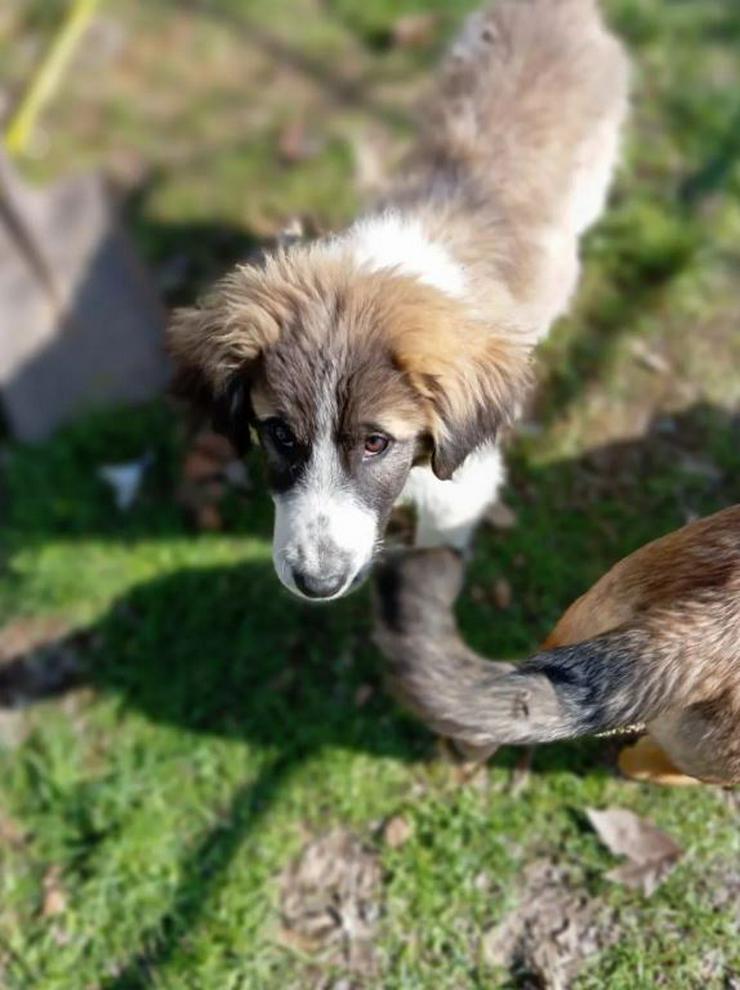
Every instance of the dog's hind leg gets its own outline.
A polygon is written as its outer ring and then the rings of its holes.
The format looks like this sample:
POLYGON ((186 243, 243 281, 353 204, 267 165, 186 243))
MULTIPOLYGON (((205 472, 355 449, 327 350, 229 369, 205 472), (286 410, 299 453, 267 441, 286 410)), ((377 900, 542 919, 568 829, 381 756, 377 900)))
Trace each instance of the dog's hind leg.
MULTIPOLYGON (((740 732, 738 728, 738 699, 736 690, 728 689, 719 695, 682 708, 669 710, 648 724, 648 730, 656 745, 664 751, 668 760, 679 768, 676 773, 682 773, 705 782, 728 786, 740 783, 740 732)), ((643 773, 641 779, 652 779, 665 783, 677 782, 673 780, 662 780, 660 772, 650 773, 649 760, 643 762, 643 773)))
POLYGON ((692 785, 702 783, 697 778, 689 776, 675 766, 666 753, 650 735, 642 736, 636 743, 622 749, 619 754, 618 763, 620 771, 627 777, 634 780, 672 786, 692 785))
POLYGON ((487 510, 496 499, 506 474, 498 446, 488 445, 471 454, 450 479, 445 481, 438 479, 429 466, 413 467, 399 502, 415 505, 417 517, 415 545, 422 548, 449 546, 464 552, 468 548, 475 528, 487 510))

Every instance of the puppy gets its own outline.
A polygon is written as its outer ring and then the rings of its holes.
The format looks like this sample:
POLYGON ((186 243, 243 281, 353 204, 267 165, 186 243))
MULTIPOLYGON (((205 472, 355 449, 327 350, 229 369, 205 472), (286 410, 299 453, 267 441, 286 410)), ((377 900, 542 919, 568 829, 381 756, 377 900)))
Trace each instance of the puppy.
POLYGON ((394 504, 401 500, 417 506, 419 545, 465 547, 475 525, 495 497, 504 475, 495 435, 521 404, 532 349, 566 307, 578 279, 578 240, 603 209, 627 101, 627 63, 620 44, 605 30, 593 0, 506 0, 470 18, 441 70, 421 119, 420 137, 398 181, 384 201, 340 234, 279 250, 259 265, 241 266, 227 276, 196 306, 177 313, 167 334, 176 369, 175 391, 210 412, 216 425, 243 452, 254 429, 265 452, 275 505, 274 562, 281 583, 300 596, 330 600, 358 586, 368 571, 394 504))
POLYGON ((678 771, 691 777, 726 785, 740 783, 740 504, 651 542, 618 563, 566 611, 538 653, 517 666, 487 662, 464 645, 456 628, 453 606, 461 586, 463 570, 459 555, 445 549, 411 551, 389 559, 379 568, 376 580, 376 640, 390 662, 390 678, 395 691, 430 727, 469 746, 489 750, 502 743, 529 744, 601 733, 626 727, 645 726, 652 741, 624 753, 623 769, 639 778, 664 780, 678 771))

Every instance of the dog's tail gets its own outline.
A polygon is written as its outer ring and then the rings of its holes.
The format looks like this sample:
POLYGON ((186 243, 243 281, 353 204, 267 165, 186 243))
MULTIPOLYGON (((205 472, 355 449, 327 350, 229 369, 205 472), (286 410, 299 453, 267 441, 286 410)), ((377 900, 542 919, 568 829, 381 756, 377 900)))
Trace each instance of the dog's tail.
POLYGON ((446 549, 415 550, 388 559, 381 565, 376 578, 376 641, 388 660, 391 688, 401 701, 437 732, 478 748, 500 744, 530 744, 599 733, 649 721, 679 697, 684 704, 692 686, 677 677, 680 640, 670 645, 639 626, 619 629, 571 646, 562 646, 540 652, 519 665, 493 663, 477 655, 463 643, 457 631, 453 606, 462 581, 463 564, 454 552, 446 549))
POLYGON ((544 223, 567 223, 577 236, 600 215, 617 153, 619 131, 627 109, 628 63, 620 42, 605 28, 595 0, 501 0, 471 15, 451 49, 423 115, 422 157, 458 174, 472 175, 478 193, 495 205, 498 214, 530 214, 544 223))

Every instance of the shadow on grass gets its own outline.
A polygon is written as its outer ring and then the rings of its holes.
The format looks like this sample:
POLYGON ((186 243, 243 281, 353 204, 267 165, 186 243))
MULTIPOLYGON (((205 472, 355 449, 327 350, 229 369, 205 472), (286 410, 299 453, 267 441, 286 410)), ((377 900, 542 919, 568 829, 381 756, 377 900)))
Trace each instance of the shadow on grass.
MULTIPOLYGON (((246 11, 243 4, 237 9, 230 9, 228 5, 215 5, 206 9, 207 15, 243 39, 245 45, 258 48, 277 64, 281 64, 319 86, 332 103, 358 109, 388 126, 403 130, 408 129, 410 116, 399 109, 397 103, 387 102, 374 96, 369 90, 367 79, 354 77, 337 66, 336 59, 311 55, 302 47, 287 40, 281 34, 266 27, 246 11)), ((200 14, 204 13, 203 5, 193 0, 180 0, 179 8, 200 14)))
MULTIPOLYGON (((222 820, 184 853, 180 885, 156 925, 141 933, 132 957, 102 986, 109 990, 148 986, 201 917, 239 848, 305 761, 330 746, 412 761, 428 758, 433 740, 378 691, 361 707, 355 701, 360 686, 380 682, 380 662, 370 643, 368 590, 328 607, 301 605, 279 590, 268 560, 236 565, 192 568, 143 583, 121 597, 92 631, 95 645, 86 676, 98 690, 118 696, 123 706, 156 721, 194 732, 244 739, 265 751, 266 762, 258 777, 237 789, 222 820)), ((740 418, 702 404, 679 415, 658 418, 646 436, 597 449, 578 459, 536 466, 521 447, 512 452, 513 493, 520 524, 505 536, 482 531, 469 582, 485 585, 497 574, 507 573, 515 590, 508 610, 498 611, 475 596, 464 594, 459 611, 464 634, 475 648, 494 657, 522 656, 532 649, 564 607, 618 558, 696 514, 707 513, 740 499, 740 418)), ((85 489, 90 471, 70 471, 70 465, 108 448, 123 427, 108 419, 93 436, 83 430, 61 453, 58 445, 20 452, 15 486, 43 482, 30 500, 43 504, 46 489, 69 511, 77 512, 75 527, 54 512, 13 509, 19 542, 94 535, 113 540, 185 535, 179 515, 172 507, 165 478, 150 504, 134 513, 126 536, 111 521, 107 500, 85 489)), ((535 756, 534 773, 609 773, 603 743, 580 743, 542 747, 535 756)), ((257 496, 253 517, 240 525, 268 540, 271 511, 266 500, 257 496)), ((141 428, 144 434, 161 427, 156 410, 141 428)), ((502 755, 506 764, 516 759, 511 751, 502 755)))

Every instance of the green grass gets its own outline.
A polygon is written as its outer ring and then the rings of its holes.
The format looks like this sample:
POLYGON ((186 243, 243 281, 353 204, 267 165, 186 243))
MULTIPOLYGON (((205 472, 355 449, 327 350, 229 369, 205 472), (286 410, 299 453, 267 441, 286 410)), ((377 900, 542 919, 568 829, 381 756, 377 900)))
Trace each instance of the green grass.
MULTIPOLYGON (((736 910, 713 897, 740 854, 736 806, 716 789, 662 791, 623 782, 614 774, 614 747, 599 740, 539 749, 528 787, 516 797, 508 789, 516 752, 501 751, 490 765, 487 787, 459 788, 427 732, 397 710, 381 689, 381 663, 371 645, 368 589, 327 609, 305 607, 280 590, 270 562, 271 509, 261 484, 246 503, 231 505, 223 534, 198 536, 188 529, 173 498, 181 439, 172 411, 161 403, 135 412, 113 410, 88 418, 39 448, 9 445, 1 477, 0 620, 10 623, 57 615, 80 633, 75 642, 85 665, 84 687, 21 713, 23 741, 0 748, 0 986, 38 990, 159 988, 211 990, 329 986, 341 976, 279 944, 278 875, 311 832, 348 824, 381 852, 384 906, 378 941, 384 989, 521 986, 520 976, 491 971, 480 959, 479 937, 517 904, 526 863, 543 856, 568 865, 579 884, 613 908, 621 938, 581 971, 577 987, 723 987, 740 973, 736 910), (612 861, 584 821, 585 806, 630 807, 668 829, 689 851, 678 869, 649 901, 602 878, 612 861), (140 501, 129 515, 115 513, 95 468, 148 450, 156 457, 140 501), (394 851, 377 840, 377 823, 397 812, 414 824, 413 838, 394 851), (67 904, 57 916, 42 913, 44 879, 54 867, 67 904), (357 705, 357 689, 373 687, 368 703, 357 705)), ((610 214, 588 240, 583 286, 572 312, 543 349, 535 422, 511 447, 509 499, 519 523, 510 533, 480 532, 469 581, 484 587, 504 575, 512 586, 512 605, 503 612, 465 593, 459 615, 469 642, 494 657, 520 656, 531 650, 566 605, 623 553, 697 515, 740 499, 738 268, 740 263, 739 12, 733 0, 611 0, 608 11, 636 57, 634 120, 610 214), (635 355, 637 344, 663 357, 663 370, 647 369, 635 355)), ((386 43, 396 15, 422 6, 375 0, 298 1, 244 3, 138 5, 125 0, 104 13, 123 32, 124 49, 101 64, 83 57, 46 116, 25 164, 31 173, 49 177, 74 166, 142 159, 149 177, 127 213, 142 251, 156 269, 185 271, 165 284, 170 299, 183 300, 296 211, 327 227, 350 216, 360 198, 353 180, 356 135, 378 130, 395 150, 409 129, 404 119, 436 50, 403 51, 386 43), (321 138, 315 157, 288 166, 278 160, 275 135, 294 118, 306 118, 321 138)), ((0 56, 14 87, 28 71, 20 35, 40 45, 54 23, 44 4, 27 2, 0 40, 0 56)), ((444 32, 460 17, 459 5, 437 1, 444 32)))

